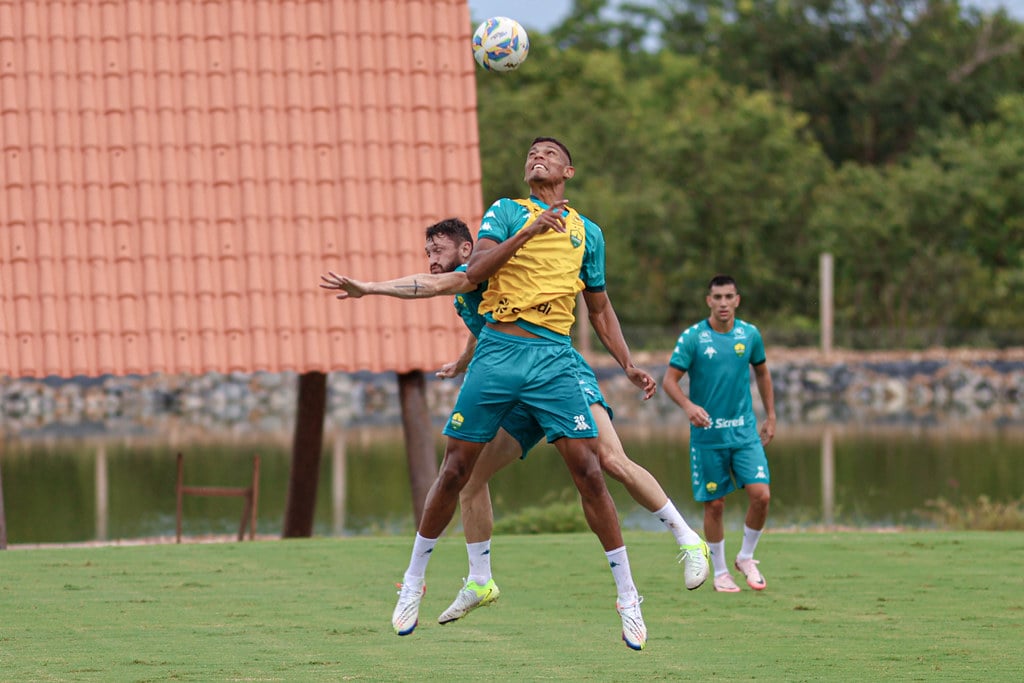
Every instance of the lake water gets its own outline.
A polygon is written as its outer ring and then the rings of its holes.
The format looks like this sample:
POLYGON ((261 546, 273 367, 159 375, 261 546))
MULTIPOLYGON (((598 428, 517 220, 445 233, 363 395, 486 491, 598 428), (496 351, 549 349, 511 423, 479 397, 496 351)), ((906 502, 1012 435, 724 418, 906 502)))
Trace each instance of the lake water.
MULTIPOLYGON (((246 486, 254 452, 262 457, 257 530, 260 535, 280 535, 290 462, 289 440, 250 442, 238 439, 216 444, 169 446, 121 439, 101 441, 6 442, 0 452, 0 464, 9 544, 59 543, 175 536, 176 452, 185 452, 187 485, 246 486)), ((1018 428, 946 429, 940 426, 908 428, 808 427, 781 426, 779 437, 769 448, 773 495, 768 527, 931 525, 925 510, 930 500, 941 498, 954 503, 985 495, 997 502, 1024 497, 1024 432, 1018 428)), ((350 535, 412 533, 413 525, 407 471, 399 429, 355 429, 325 445, 316 509, 315 535, 350 535)), ((688 471, 688 436, 685 429, 621 430, 620 435, 629 455, 653 473, 689 521, 700 528, 701 508, 692 500, 688 471)), ((544 444, 523 461, 502 471, 491 484, 497 520, 522 508, 574 495, 571 480, 555 449, 544 444)), ((185 498, 184 535, 235 534, 242 509, 239 498, 185 498)), ((663 529, 616 482, 608 483, 626 528, 663 529)), ((740 491, 727 498, 727 526, 739 530, 746 499, 740 491)))

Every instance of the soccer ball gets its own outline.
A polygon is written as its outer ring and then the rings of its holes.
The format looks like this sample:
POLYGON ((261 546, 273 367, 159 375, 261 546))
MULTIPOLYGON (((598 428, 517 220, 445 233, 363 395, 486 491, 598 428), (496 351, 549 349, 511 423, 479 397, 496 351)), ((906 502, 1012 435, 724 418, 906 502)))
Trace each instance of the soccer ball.
POLYGON ((517 69, 527 57, 530 45, 528 36, 524 28, 516 21, 506 17, 497 16, 488 19, 479 25, 473 36, 472 47, 474 58, 480 66, 489 71, 507 72, 517 69))

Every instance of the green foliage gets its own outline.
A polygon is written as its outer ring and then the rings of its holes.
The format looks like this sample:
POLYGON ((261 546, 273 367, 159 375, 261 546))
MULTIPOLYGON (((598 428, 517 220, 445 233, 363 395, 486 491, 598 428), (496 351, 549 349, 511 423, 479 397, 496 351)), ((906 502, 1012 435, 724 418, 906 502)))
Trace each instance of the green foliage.
POLYGON ((574 492, 566 492, 571 495, 563 495, 557 500, 552 500, 537 506, 524 507, 509 515, 496 520, 494 526, 494 533, 499 535, 514 534, 573 533, 589 531, 589 527, 579 502, 574 492))
POLYGON ((484 203, 525 192, 521 171, 529 142, 538 135, 558 136, 572 149, 578 174, 566 188, 571 202, 605 229, 609 291, 625 326, 677 329, 705 316, 704 286, 716 271, 736 276, 745 298, 740 314, 766 328, 807 330, 818 321, 818 255, 825 250, 834 254, 837 340, 843 344, 842 330, 865 330, 857 346, 958 344, 964 331, 981 330, 980 343, 1013 343, 1013 330, 1024 329, 1024 309, 1005 303, 1024 299, 1024 96, 1024 28, 1004 13, 984 14, 951 0, 924 3, 910 0, 667 0, 612 4, 605 0, 576 0, 571 17, 548 35, 534 34, 531 59, 514 75, 477 74, 484 203))
POLYGON ((1024 530, 1024 498, 1006 503, 992 502, 988 496, 982 495, 975 501, 964 501, 960 504, 955 504, 942 498, 927 501, 926 509, 921 513, 926 519, 930 519, 943 529, 962 530, 1006 531, 1011 530, 1024 530))

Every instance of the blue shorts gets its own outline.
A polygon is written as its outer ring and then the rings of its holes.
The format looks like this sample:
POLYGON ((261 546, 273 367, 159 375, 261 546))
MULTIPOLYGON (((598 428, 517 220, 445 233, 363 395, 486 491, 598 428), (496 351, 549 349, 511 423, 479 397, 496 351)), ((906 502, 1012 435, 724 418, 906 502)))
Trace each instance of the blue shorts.
MULTIPOLYGON (((544 430, 532 415, 528 407, 520 403, 512 409, 500 425, 507 432, 519 443, 522 449, 521 459, 525 459, 529 451, 541 441, 545 435, 544 430)), ((581 354, 573 350, 580 377, 580 385, 590 405, 599 404, 607 411, 610 420, 613 416, 613 411, 606 401, 598 384, 596 376, 581 354)))
POLYGON ((589 401, 580 384, 580 375, 573 346, 541 338, 526 338, 510 335, 485 327, 481 332, 476 349, 452 412, 442 433, 447 436, 470 442, 485 443, 491 440, 506 417, 520 402, 537 422, 550 443, 562 438, 593 438, 598 435, 589 408, 589 401))
POLYGON ((739 488, 755 483, 770 484, 770 477, 766 455, 760 440, 752 443, 734 447, 714 448, 691 446, 690 451, 692 487, 695 500, 702 502, 716 500, 739 488))

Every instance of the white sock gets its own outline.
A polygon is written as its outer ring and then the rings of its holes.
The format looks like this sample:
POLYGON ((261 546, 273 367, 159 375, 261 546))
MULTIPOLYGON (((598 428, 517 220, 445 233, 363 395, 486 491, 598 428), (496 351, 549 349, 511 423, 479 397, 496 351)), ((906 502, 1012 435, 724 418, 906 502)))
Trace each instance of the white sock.
POLYGON ((430 557, 438 539, 428 539, 423 537, 417 532, 409 565, 404 576, 404 582, 408 583, 423 580, 430 557))
POLYGON ((725 542, 723 538, 722 542, 708 543, 710 551, 715 577, 729 572, 725 557, 725 542))
POLYGON ((466 544, 469 563, 469 571, 468 580, 473 581, 482 586, 489 582, 491 578, 490 548, 491 540, 479 542, 466 544))
POLYGON ((756 547, 763 530, 756 530, 744 525, 742 547, 736 559, 749 559, 753 558, 756 547))
POLYGON ((680 546, 685 545, 690 545, 699 543, 700 539, 699 535, 690 527, 674 505, 670 499, 665 506, 652 514, 668 527, 675 537, 677 542, 680 546))
POLYGON ((633 581, 630 570, 626 547, 622 547, 606 552, 616 585, 618 594, 618 599, 621 604, 634 604, 638 599, 638 592, 633 581))

